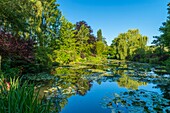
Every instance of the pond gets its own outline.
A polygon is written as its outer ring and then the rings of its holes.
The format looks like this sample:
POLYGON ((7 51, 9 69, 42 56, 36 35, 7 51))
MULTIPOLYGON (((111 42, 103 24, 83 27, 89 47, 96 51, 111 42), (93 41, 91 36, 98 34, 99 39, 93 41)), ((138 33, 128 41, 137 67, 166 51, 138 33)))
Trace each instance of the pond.
POLYGON ((154 112, 152 113, 162 112, 163 113, 170 112, 170 76, 163 66, 152 66, 148 64, 143 63, 125 62, 115 61, 109 60, 107 63, 95 65, 93 64, 77 64, 72 66, 68 66, 58 67, 51 72, 56 76, 55 81, 52 85, 52 87, 47 89, 43 90, 48 99, 52 99, 54 103, 54 107, 58 110, 58 113, 134 113, 132 112, 140 113, 154 112))

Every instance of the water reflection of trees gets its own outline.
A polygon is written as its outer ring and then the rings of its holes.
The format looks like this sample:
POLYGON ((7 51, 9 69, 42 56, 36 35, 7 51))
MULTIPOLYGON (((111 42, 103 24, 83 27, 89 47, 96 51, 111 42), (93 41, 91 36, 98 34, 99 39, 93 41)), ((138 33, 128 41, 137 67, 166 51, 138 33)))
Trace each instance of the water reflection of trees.
POLYGON ((76 69, 68 67, 60 67, 55 69, 51 72, 56 76, 56 81, 54 85, 53 86, 55 90, 48 89, 48 95, 46 97, 53 100, 54 105, 54 109, 56 109, 56 112, 61 112, 61 111, 68 102, 68 98, 72 96, 77 94, 82 95, 82 96, 86 94, 89 89, 90 91, 91 85, 92 87, 91 81, 82 76, 87 75, 91 72, 85 71, 85 69, 76 69))
POLYGON ((137 68, 136 65, 132 64, 134 63, 128 63, 130 62, 124 63, 118 62, 117 65, 114 70, 115 75, 120 75, 121 77, 121 78, 117 80, 118 85, 121 87, 126 87, 126 88, 135 90, 138 89, 139 86, 143 85, 147 85, 147 84, 146 82, 142 82, 135 80, 132 79, 127 75, 124 73, 134 73, 131 75, 135 74, 134 68, 135 69, 137 68))
POLYGON ((164 74, 157 74, 153 71, 154 67, 148 64, 142 63, 117 63, 120 65, 117 65, 115 72, 117 74, 122 76, 118 81, 118 83, 120 87, 126 87, 126 88, 135 90, 138 89, 139 86, 143 85, 147 85, 147 83, 150 83, 157 84, 157 87, 154 88, 160 88, 164 97, 165 98, 170 99, 170 90, 169 85, 170 87, 170 82, 169 78, 164 77, 164 74), (126 75, 125 73, 129 71, 130 72, 128 69, 132 69, 131 72, 133 76, 126 75))
POLYGON ((82 69, 64 68, 57 68, 59 69, 55 69, 56 80, 56 84, 54 84, 58 87, 58 91, 57 96, 52 97, 55 102, 55 106, 58 110, 60 112, 64 107, 67 103, 68 102, 68 98, 74 95, 78 94, 83 96, 84 95, 89 91, 92 85, 92 82, 95 81, 100 84, 100 83, 108 81, 112 82, 118 80, 114 78, 116 77, 104 77, 99 75, 101 74, 91 73, 89 71, 85 71, 88 69, 82 69))
POLYGON ((71 75, 61 76, 62 75, 58 76, 58 79, 56 85, 60 87, 59 88, 62 92, 64 94, 75 94, 84 95, 86 94, 89 89, 90 91, 91 86, 92 86, 89 80, 85 79, 78 75, 71 75))
POLYGON ((169 99, 170 101, 170 80, 167 82, 157 84, 157 88, 158 86, 161 90, 164 97, 165 98, 169 99))
MULTIPOLYGON (((147 85, 147 82, 143 81, 139 79, 134 80, 132 75, 136 75, 134 77, 140 78, 141 76, 141 74, 136 74, 134 73, 147 72, 147 70, 149 70, 147 65, 142 67, 138 66, 138 64, 128 63, 123 63, 117 62, 116 64, 108 66, 107 67, 103 65, 88 65, 88 68, 82 68, 76 69, 78 68, 64 67, 57 68, 52 72, 55 73, 56 79, 55 87, 56 86, 57 86, 59 91, 60 91, 60 96, 57 96, 56 100, 55 102, 59 104, 55 104, 60 108, 57 109, 61 109, 67 104, 67 100, 70 96, 78 94, 83 96, 84 95, 89 91, 92 85, 92 82, 96 81, 99 85, 103 82, 107 82, 107 81, 111 82, 115 82, 116 81, 120 87, 123 87, 134 90, 137 90, 139 86, 143 85, 147 85), (88 69, 98 69, 107 71, 108 68, 108 70, 113 72, 113 75, 109 76, 105 76, 98 72, 89 72, 88 69), (128 73, 131 73, 131 75, 128 75, 128 73)), ((170 96, 168 86, 170 85, 166 84, 168 85, 159 85, 159 86, 163 92, 164 95, 166 95, 166 97, 170 96)), ((142 73, 142 77, 148 76, 142 73)))
POLYGON ((138 89, 139 86, 143 85, 147 85, 147 83, 146 82, 142 82, 138 81, 132 79, 126 75, 122 75, 122 77, 117 81, 119 82, 117 82, 120 87, 126 87, 126 88, 135 90, 138 89))
POLYGON ((92 81, 89 80, 84 78, 83 75, 87 75, 90 73, 84 70, 86 69, 80 69, 64 68, 58 68, 60 69, 56 69, 56 76, 57 78, 56 85, 59 86, 60 90, 62 90, 64 94, 69 94, 73 93, 74 94, 85 95, 90 88, 92 86, 90 82, 92 81))

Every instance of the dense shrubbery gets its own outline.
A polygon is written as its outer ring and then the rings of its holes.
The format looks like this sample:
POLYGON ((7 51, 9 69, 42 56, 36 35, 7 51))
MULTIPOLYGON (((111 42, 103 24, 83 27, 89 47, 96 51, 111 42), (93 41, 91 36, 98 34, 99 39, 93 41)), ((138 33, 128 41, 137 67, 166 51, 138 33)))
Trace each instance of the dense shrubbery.
POLYGON ((0 52, 1 58, 2 58, 0 62, 2 65, 2 69, 6 74, 10 76, 11 75, 20 75, 27 70, 28 70, 28 65, 32 64, 33 63, 35 58, 34 55, 34 41, 30 39, 28 40, 18 38, 20 37, 15 37, 11 34, 7 32, 0 31, 0 52))
POLYGON ((26 40, 27 39, 20 39, 19 37, 15 37, 11 34, 7 32, 0 31, 0 51, 1 55, 5 57, 5 58, 7 57, 12 59, 10 60, 17 59, 21 59, 26 61, 31 62, 34 57, 34 49, 33 44, 34 46, 34 41, 30 39, 26 40))

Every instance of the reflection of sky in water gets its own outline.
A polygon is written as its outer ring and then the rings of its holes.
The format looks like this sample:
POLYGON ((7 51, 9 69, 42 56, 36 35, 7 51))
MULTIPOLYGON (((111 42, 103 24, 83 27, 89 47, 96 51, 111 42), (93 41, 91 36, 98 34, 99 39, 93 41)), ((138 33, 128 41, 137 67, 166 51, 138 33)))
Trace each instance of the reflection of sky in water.
POLYGON ((119 87, 116 82, 102 82, 100 85, 96 82, 94 82, 92 87, 90 91, 84 96, 78 96, 80 95, 73 96, 68 99, 68 104, 63 109, 61 113, 111 113, 111 110, 107 109, 103 109, 101 106, 100 101, 101 103, 102 98, 108 95, 112 95, 114 93, 119 93, 123 91, 127 91, 126 88, 119 88, 119 87))
MULTIPOLYGON (((81 96, 77 95, 73 96, 68 99, 68 103, 63 109, 61 113, 111 113, 111 109, 104 109, 100 106, 103 106, 100 104, 103 98, 107 96, 111 96, 115 93, 119 93, 118 94, 121 92, 127 91, 127 89, 122 87, 119 87, 117 83, 115 82, 110 82, 106 81, 108 82, 102 82, 100 85, 96 82, 94 82, 92 87, 90 91, 89 90, 85 96, 81 96)), ((139 86, 139 89, 143 89, 145 90, 152 91, 156 92, 161 93, 160 89, 152 88, 157 85, 152 84, 148 84, 145 86, 139 86)))
POLYGON ((146 85, 142 86, 144 85, 138 87, 138 89, 143 89, 149 91, 158 92, 156 93, 162 94, 161 90, 158 88, 153 88, 157 86, 156 84, 149 83, 145 86, 146 85))

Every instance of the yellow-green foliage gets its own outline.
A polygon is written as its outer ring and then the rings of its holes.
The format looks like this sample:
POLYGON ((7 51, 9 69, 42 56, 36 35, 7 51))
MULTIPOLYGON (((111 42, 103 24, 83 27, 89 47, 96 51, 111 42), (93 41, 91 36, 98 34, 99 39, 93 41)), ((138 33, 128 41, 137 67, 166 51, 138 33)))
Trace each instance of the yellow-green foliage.
POLYGON ((67 64, 73 61, 75 61, 76 57, 75 52, 74 51, 62 50, 55 50, 53 53, 53 62, 58 62, 62 64, 67 64))
POLYGON ((97 57, 90 56, 87 58, 87 62, 91 63, 95 63, 99 64, 105 62, 106 60, 106 58, 101 56, 95 56, 97 57))
POLYGON ((139 34, 139 30, 137 29, 133 30, 128 30, 128 32, 124 33, 122 33, 116 38, 112 41, 112 46, 111 46, 115 52, 116 53, 115 56, 119 59, 126 59, 126 57, 132 56, 138 48, 139 49, 145 49, 145 48, 147 41, 148 38, 145 36, 141 36, 143 35, 139 34))
POLYGON ((53 61, 54 62, 58 62, 62 64, 66 64, 75 60, 76 58, 76 50, 75 37, 74 39, 75 34, 74 25, 68 21, 63 17, 59 20, 61 21, 61 26, 59 32, 59 38, 57 39, 57 43, 58 49, 54 50, 51 56, 51 57, 53 61))
POLYGON ((102 54, 105 50, 105 46, 103 42, 101 41, 97 41, 96 44, 96 49, 97 55, 101 56, 102 54))
POLYGON ((88 28, 84 25, 83 24, 80 28, 80 29, 77 34, 76 37, 76 41, 77 39, 76 45, 77 53, 80 54, 86 52, 84 53, 88 53, 90 50, 90 46, 89 46, 87 41, 88 41, 90 34, 90 32, 88 28))
POLYGON ((133 80, 128 77, 123 75, 123 77, 119 79, 118 84, 120 87, 126 87, 126 88, 135 90, 139 88, 138 87, 142 85, 146 85, 146 83, 145 82, 141 82, 133 80))

